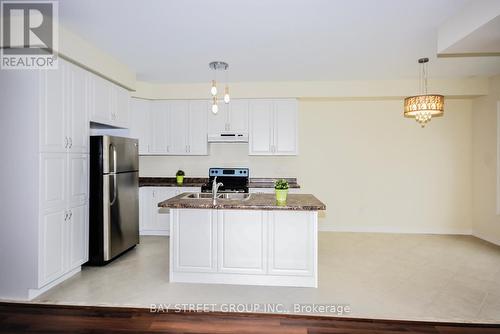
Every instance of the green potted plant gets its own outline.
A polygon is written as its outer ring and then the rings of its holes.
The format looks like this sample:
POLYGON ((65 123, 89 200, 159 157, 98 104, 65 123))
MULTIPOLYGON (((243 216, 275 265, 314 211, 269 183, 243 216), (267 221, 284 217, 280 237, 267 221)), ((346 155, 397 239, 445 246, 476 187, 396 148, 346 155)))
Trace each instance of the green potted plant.
POLYGON ((284 179, 278 179, 275 183, 275 187, 276 199, 278 203, 286 203, 286 202, 289 186, 288 182, 284 179))
POLYGON ((178 170, 176 174, 176 180, 178 185, 181 186, 183 183, 184 178, 185 174, 186 173, 182 170, 178 170))

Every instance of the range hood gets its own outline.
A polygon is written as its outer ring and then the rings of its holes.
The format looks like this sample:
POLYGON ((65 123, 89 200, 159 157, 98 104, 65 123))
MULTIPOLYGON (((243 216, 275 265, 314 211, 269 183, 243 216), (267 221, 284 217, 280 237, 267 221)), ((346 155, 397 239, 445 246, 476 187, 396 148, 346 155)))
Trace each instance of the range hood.
POLYGON ((209 134, 208 136, 208 142, 248 142, 248 133, 230 132, 224 132, 222 133, 209 134))

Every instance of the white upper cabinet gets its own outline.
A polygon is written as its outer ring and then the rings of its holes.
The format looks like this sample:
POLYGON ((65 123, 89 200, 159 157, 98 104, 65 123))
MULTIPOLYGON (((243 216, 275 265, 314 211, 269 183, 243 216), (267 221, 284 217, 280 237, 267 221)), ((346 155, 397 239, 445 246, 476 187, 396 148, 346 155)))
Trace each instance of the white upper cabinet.
POLYGON ((297 100, 287 99, 281 100, 259 100, 251 101, 249 105, 249 155, 298 155, 298 107, 297 100))
POLYGON ((273 123, 274 116, 273 113, 273 100, 256 100, 250 102, 249 129, 250 127, 249 140, 249 155, 269 155, 273 154, 272 150, 273 140, 273 132, 274 128, 273 123))
POLYGON ((61 62, 58 70, 47 70, 41 72, 40 127, 40 152, 64 152, 89 153, 88 96, 88 77, 86 71, 74 65, 67 62, 61 62))
MULTIPOLYGON (((145 130, 135 130, 131 133, 136 133, 142 131, 146 134, 149 133, 149 145, 146 151, 142 149, 141 154, 162 155, 207 155, 207 115, 208 101, 171 100, 169 101, 150 101, 149 111, 142 114, 149 114, 141 122, 144 126, 145 130)), ((134 118, 143 116, 137 116, 136 111, 133 111, 134 118)), ((134 102, 134 109, 138 105, 134 102)), ((135 125, 131 127, 134 129, 135 125)))
POLYGON ((274 146, 273 154, 286 155, 296 155, 298 152, 298 108, 296 100, 274 100, 274 118, 273 122, 274 128, 273 134, 274 146))
POLYGON ((169 122, 167 131, 170 138, 167 150, 167 154, 182 155, 189 154, 189 140, 188 136, 189 122, 189 101, 168 101, 169 111, 169 122))
POLYGON ((152 101, 133 99, 131 115, 131 123, 130 132, 133 137, 139 138, 140 154, 145 155, 208 155, 208 134, 233 133, 249 134, 249 155, 298 155, 298 108, 296 99, 275 99, 233 100, 228 105, 221 103, 219 111, 215 116, 211 111, 210 102, 205 100, 166 100, 152 101))
POLYGON ((112 115, 111 108, 113 100, 112 85, 110 82, 96 75, 92 74, 90 76, 90 91, 91 95, 90 120, 94 122, 105 124, 110 124, 112 121, 112 115))
POLYGON ((169 131, 168 127, 168 103, 165 101, 155 101, 151 102, 149 122, 150 126, 149 128, 151 134, 149 152, 147 153, 154 154, 166 154, 167 152, 168 139, 167 135, 169 131))
POLYGON ((127 128, 129 125, 129 117, 130 99, 129 92, 125 89, 116 85, 111 82, 91 73, 89 77, 90 97, 90 120, 94 122, 123 128, 127 128))
POLYGON ((217 114, 213 114, 210 107, 208 110, 208 134, 216 134, 226 132, 228 127, 228 122, 229 118, 228 114, 229 110, 227 105, 223 103, 219 103, 218 110, 217 114))
POLYGON ((144 155, 150 153, 151 134, 150 125, 150 109, 151 105, 150 101, 146 100, 132 98, 131 100, 130 115, 130 136, 139 140, 139 154, 144 155))
POLYGON ((43 152, 63 152, 67 149, 68 139, 67 141, 66 127, 67 117, 64 106, 64 97, 66 94, 66 88, 64 84, 64 75, 67 67, 66 62, 60 62, 58 70, 43 70, 40 77, 41 83, 40 87, 41 91, 40 122, 40 150, 43 152))
POLYGON ((89 100, 88 79, 90 74, 86 71, 72 64, 68 64, 65 78, 67 82, 65 85, 67 91, 65 95, 66 99, 67 113, 67 134, 69 151, 77 153, 89 153, 89 120, 88 116, 89 104, 89 100))
POLYGON ((112 105, 112 113, 114 116, 113 122, 115 126, 125 128, 129 127, 130 100, 130 96, 128 90, 118 86, 113 85, 112 89, 114 97, 114 105, 112 105))
POLYGON ((247 100, 239 99, 237 100, 233 100, 228 104, 221 102, 219 104, 219 110, 217 114, 213 114, 210 107, 208 109, 208 133, 212 135, 227 132, 248 133, 248 115, 249 101, 247 100))
POLYGON ((244 133, 248 133, 248 120, 249 100, 233 100, 228 104, 229 110, 229 123, 228 130, 233 132, 244 133))
POLYGON ((189 101, 189 128, 188 153, 191 155, 204 155, 208 154, 207 147, 207 111, 209 108, 209 103, 206 101, 189 101))

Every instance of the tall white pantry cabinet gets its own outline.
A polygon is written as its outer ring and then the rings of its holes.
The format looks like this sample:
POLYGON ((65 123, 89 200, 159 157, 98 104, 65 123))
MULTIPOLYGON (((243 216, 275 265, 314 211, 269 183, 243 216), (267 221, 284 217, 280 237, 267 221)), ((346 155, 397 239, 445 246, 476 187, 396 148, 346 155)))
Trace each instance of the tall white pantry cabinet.
POLYGON ((95 76, 82 68, 60 59, 58 69, 2 71, 0 79, 0 98, 1 104, 0 137, 2 144, 2 154, 5 158, 2 168, 2 191, 0 197, 2 208, 0 215, 2 230, 0 237, 2 274, 0 278, 0 298, 31 299, 79 271, 81 265, 88 260, 88 216, 89 136, 90 84, 95 76))

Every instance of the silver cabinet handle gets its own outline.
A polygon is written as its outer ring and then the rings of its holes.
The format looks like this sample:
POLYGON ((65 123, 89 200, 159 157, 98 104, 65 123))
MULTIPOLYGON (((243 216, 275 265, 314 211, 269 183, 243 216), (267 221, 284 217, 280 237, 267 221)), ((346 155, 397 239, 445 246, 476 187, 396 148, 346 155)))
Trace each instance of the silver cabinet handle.
POLYGON ((68 211, 65 211, 64 216, 64 221, 67 221, 68 219, 68 211))
POLYGON ((72 218, 72 212, 70 209, 69 213, 69 217, 68 220, 71 220, 72 218))
POLYGON ((167 145, 167 152, 170 152, 169 145, 167 145))
POLYGON ((72 148, 72 137, 69 137, 69 148, 72 148))
POLYGON ((68 137, 65 137, 64 141, 65 143, 65 148, 68 148, 68 137))

